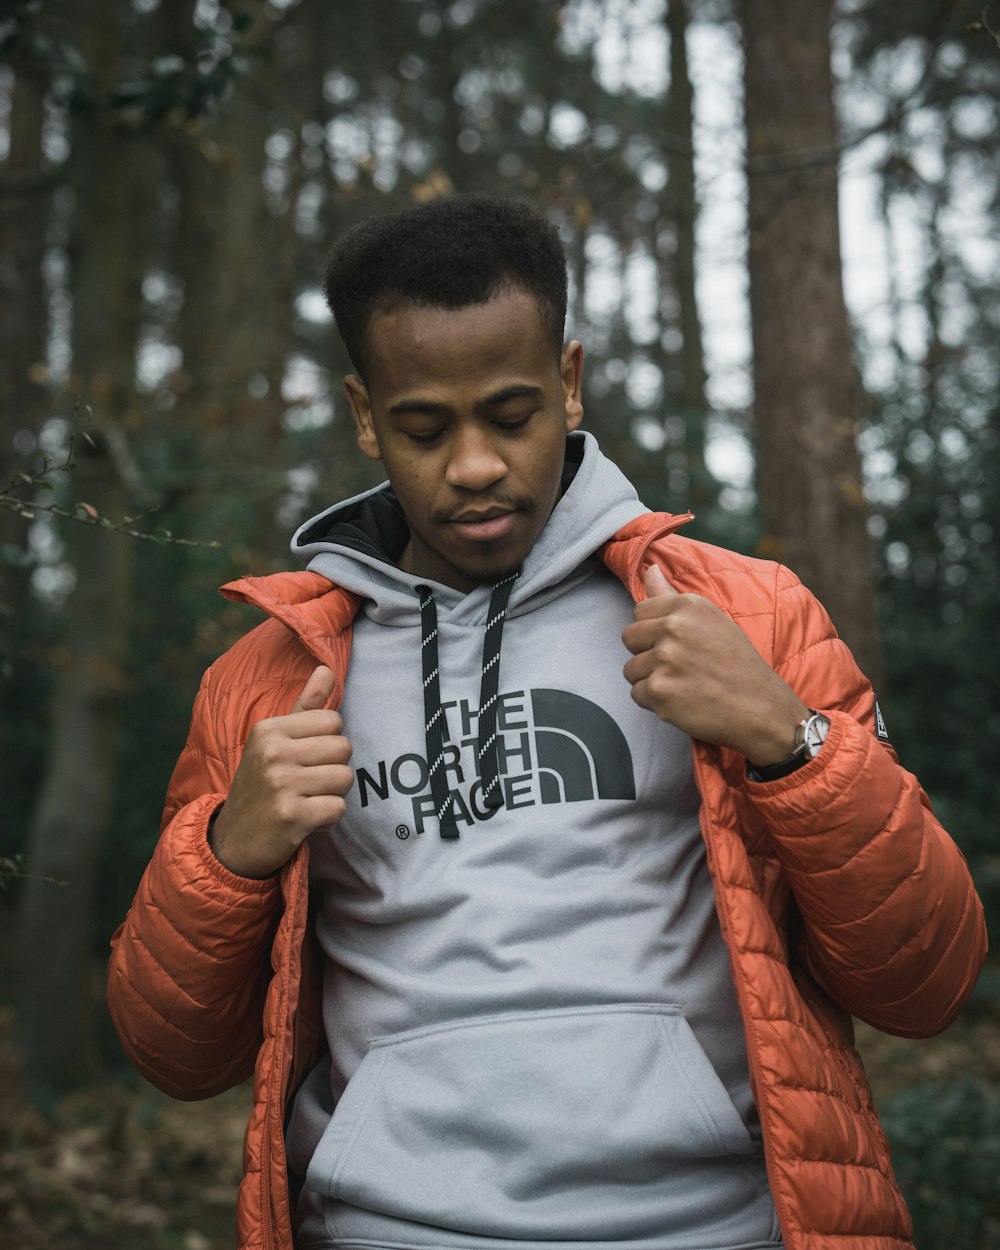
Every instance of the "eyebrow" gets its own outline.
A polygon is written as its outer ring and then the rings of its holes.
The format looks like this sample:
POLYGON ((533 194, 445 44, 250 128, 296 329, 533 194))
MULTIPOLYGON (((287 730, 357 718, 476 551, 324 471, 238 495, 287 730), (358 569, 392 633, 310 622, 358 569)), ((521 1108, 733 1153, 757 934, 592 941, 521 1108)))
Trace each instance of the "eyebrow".
MULTIPOLYGON (((525 396, 540 397, 543 393, 542 388, 536 385, 520 383, 509 385, 488 396, 476 405, 478 410, 493 408, 500 406, 512 399, 525 396)), ((387 411, 390 416, 417 414, 439 415, 450 410, 449 406, 436 401, 415 397, 402 400, 390 406, 387 411)))

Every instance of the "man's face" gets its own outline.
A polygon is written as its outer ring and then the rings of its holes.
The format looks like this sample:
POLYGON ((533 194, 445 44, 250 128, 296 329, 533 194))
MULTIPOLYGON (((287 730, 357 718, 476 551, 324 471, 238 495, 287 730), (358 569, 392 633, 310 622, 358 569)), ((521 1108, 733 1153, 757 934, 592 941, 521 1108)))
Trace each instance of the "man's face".
POLYGON ((344 386, 358 426, 359 445, 365 454, 382 462, 409 524, 412 536, 399 562, 403 569, 467 592, 478 584, 496 581, 519 565, 536 540, 556 503, 564 457, 565 435, 581 422, 580 384, 583 348, 571 341, 557 358, 536 300, 525 291, 514 287, 483 304, 452 310, 406 304, 374 316, 368 330, 369 388, 352 375, 344 386))

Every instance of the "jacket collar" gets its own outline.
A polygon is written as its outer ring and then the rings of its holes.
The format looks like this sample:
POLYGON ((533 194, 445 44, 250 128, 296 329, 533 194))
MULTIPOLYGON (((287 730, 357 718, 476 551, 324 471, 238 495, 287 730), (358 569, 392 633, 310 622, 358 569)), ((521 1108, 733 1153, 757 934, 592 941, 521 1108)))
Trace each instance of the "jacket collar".
POLYGON ((597 552, 605 564, 619 579, 637 602, 647 598, 643 583, 644 574, 654 562, 652 547, 660 540, 668 537, 693 519, 693 514, 646 513, 629 522, 597 552))
MULTIPOLYGON (((229 600, 253 605, 291 629, 314 654, 327 653, 333 641, 348 630, 363 600, 361 596, 341 588, 320 574, 306 570, 278 573, 260 577, 246 576, 221 587, 221 594, 229 600)), ((598 550, 598 555, 638 602, 646 596, 641 580, 646 570, 653 562, 651 548, 659 540, 672 534, 693 518, 693 514, 646 513, 632 520, 598 550)))

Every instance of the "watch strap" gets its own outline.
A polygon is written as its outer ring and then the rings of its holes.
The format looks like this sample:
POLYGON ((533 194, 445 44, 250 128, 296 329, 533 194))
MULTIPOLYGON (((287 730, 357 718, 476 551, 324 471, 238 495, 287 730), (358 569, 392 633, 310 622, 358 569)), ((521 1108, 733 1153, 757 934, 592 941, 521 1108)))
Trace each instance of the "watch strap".
POLYGON ((809 758, 801 750, 797 750, 794 754, 782 761, 771 765, 755 766, 747 762, 747 774, 751 780, 759 782, 766 782, 780 779, 791 774, 809 762, 809 758))
POLYGON ((809 762, 819 753, 828 732, 830 723, 827 717, 811 709, 809 715, 796 725, 796 747, 792 754, 785 759, 774 764, 757 766, 747 763, 747 774, 751 780, 759 782, 774 781, 790 775, 809 762), (810 740, 811 732, 816 734, 819 742, 815 745, 810 740))

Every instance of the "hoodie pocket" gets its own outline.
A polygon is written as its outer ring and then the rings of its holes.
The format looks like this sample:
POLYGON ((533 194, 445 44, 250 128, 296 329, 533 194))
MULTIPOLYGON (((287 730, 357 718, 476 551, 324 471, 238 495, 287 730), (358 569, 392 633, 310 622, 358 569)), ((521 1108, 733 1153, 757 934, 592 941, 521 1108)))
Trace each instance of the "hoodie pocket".
MULTIPOLYGON (((724 1245, 728 1220, 743 1221, 743 1233, 730 1244, 746 1244, 746 1219, 767 1191, 758 1149, 679 1008, 671 1005, 630 1004, 509 1014, 414 1030, 376 1040, 347 1086, 310 1165, 306 1185, 354 1207, 439 1228, 486 1236, 567 1240, 653 1236, 668 1228, 679 1236, 713 1234, 724 1245)), ((772 1214, 760 1210, 765 1241, 772 1214)))

